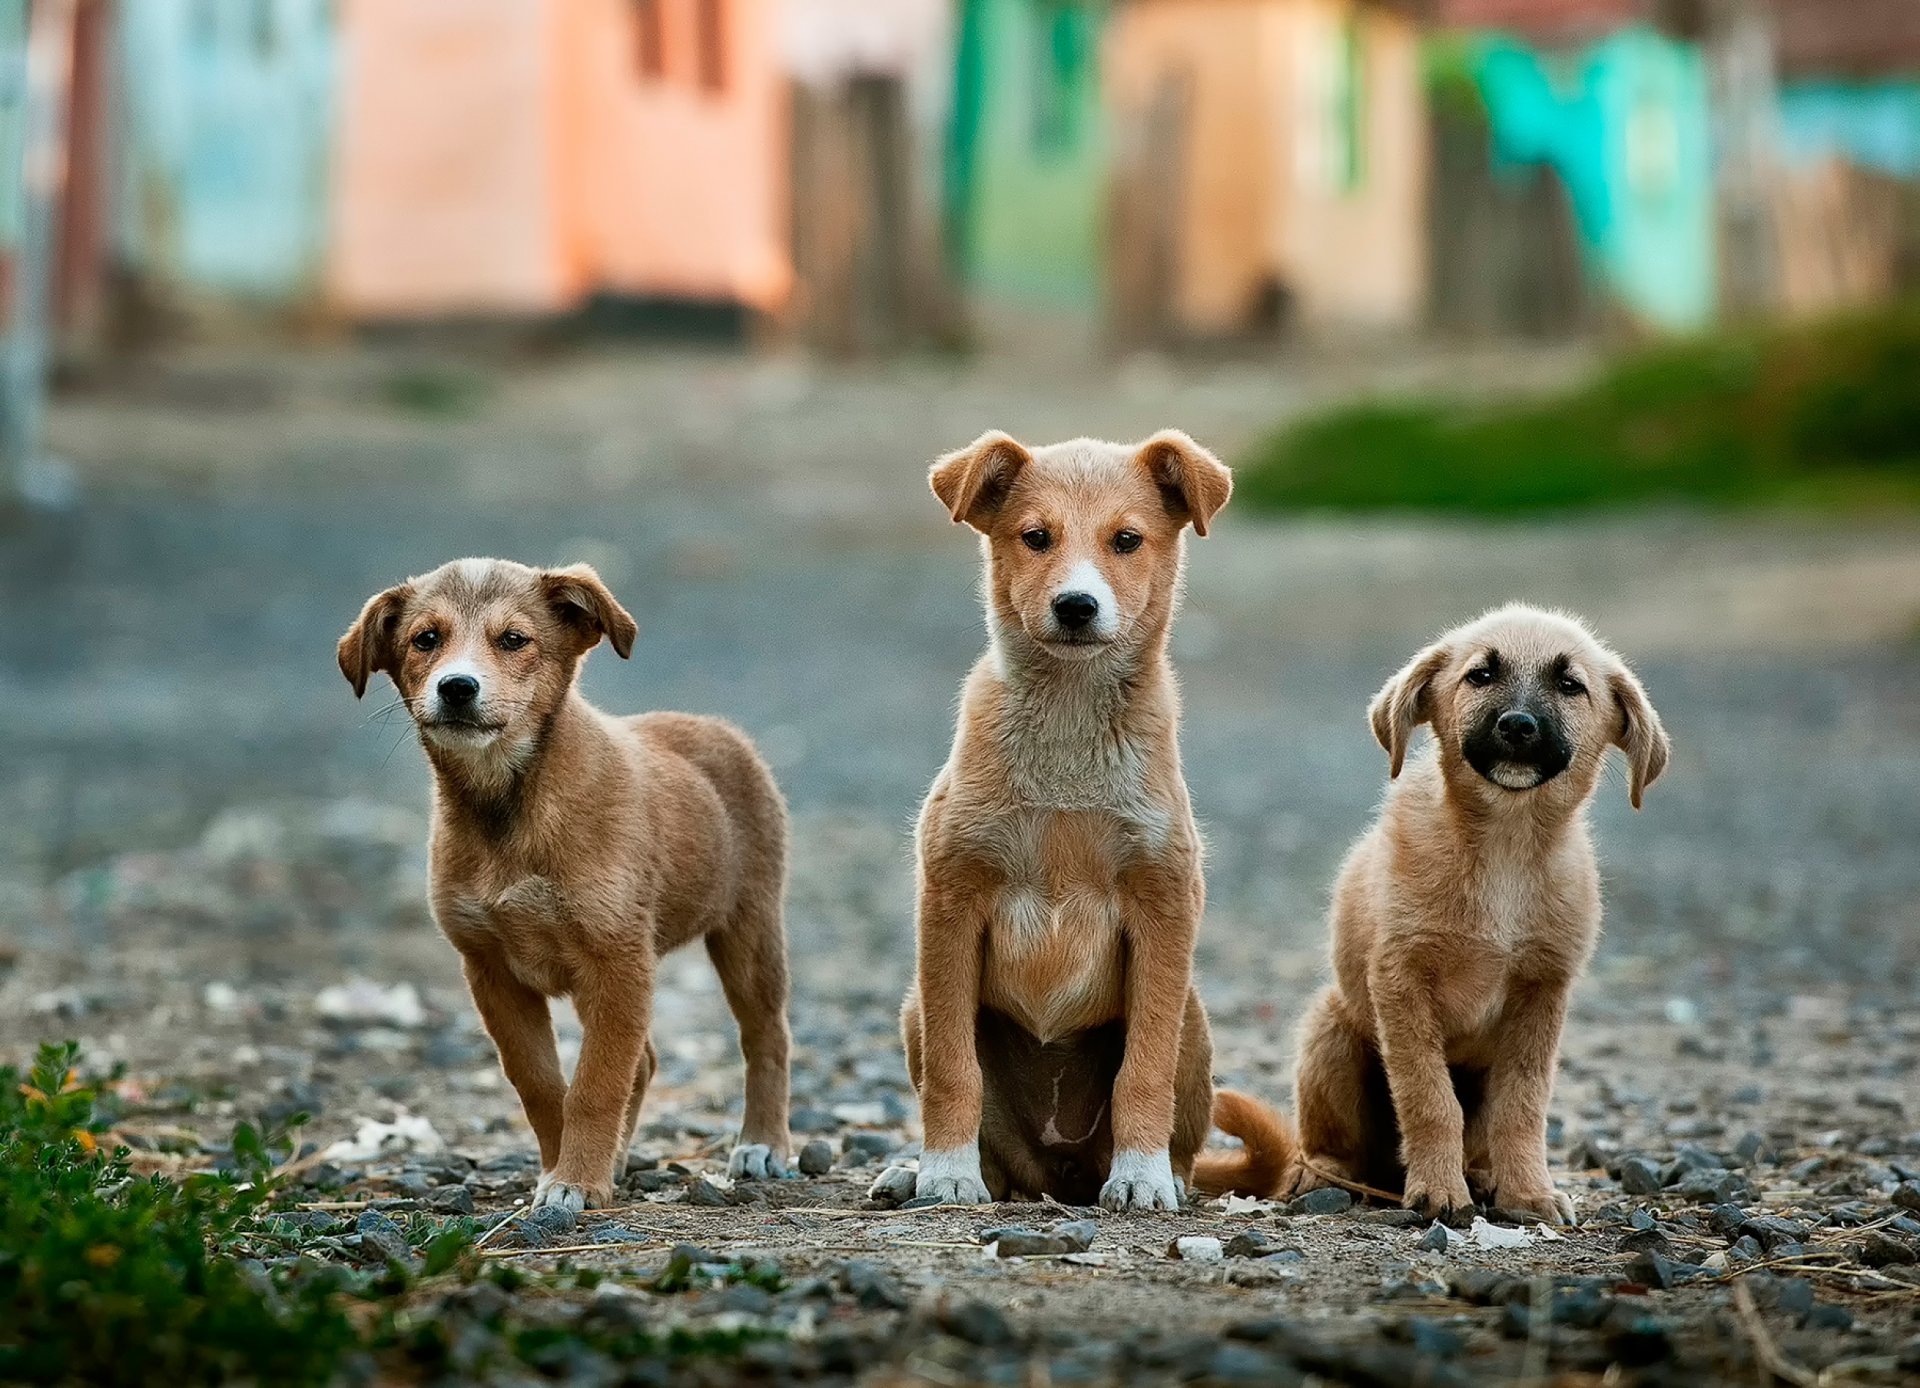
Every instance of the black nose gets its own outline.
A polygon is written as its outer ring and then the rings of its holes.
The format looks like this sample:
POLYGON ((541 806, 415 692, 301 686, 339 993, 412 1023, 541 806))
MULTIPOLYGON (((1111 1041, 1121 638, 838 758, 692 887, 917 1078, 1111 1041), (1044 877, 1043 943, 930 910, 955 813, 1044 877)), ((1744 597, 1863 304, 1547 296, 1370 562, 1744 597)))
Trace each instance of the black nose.
POLYGON ((1098 601, 1090 594, 1079 592, 1070 592, 1057 595, 1051 604, 1054 617, 1063 628, 1076 629, 1085 627, 1097 616, 1099 609, 1098 601))
POLYGON ((439 698, 444 705, 451 708, 460 708, 472 704, 479 694, 480 687, 478 679, 467 675, 451 675, 441 679, 437 686, 439 698))
POLYGON ((1540 729, 1537 720, 1530 714, 1516 710, 1503 713, 1496 722, 1496 730, 1503 741, 1514 748, 1529 747, 1539 739, 1540 729))

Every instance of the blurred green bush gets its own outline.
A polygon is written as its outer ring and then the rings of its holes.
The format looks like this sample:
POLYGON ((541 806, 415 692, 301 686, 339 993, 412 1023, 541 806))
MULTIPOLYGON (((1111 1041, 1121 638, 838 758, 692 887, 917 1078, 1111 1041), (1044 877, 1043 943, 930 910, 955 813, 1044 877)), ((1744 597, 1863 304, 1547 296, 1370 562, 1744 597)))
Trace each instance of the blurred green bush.
POLYGON ((1429 401, 1363 403, 1308 417, 1273 434, 1239 460, 1235 498, 1269 509, 1389 510, 1515 513, 1673 501, 1723 505, 1859 507, 1920 504, 1920 304, 1870 314, 1662 346, 1622 359, 1578 390, 1541 400, 1490 405, 1429 401))

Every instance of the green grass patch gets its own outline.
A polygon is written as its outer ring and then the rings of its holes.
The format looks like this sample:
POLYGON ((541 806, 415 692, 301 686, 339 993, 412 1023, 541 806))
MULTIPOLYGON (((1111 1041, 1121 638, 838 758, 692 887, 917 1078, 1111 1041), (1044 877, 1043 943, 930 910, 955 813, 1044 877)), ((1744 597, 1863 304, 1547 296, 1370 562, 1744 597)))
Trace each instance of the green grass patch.
POLYGON ((1359 404, 1312 416, 1276 433, 1239 460, 1235 499, 1263 508, 1517 513, 1680 501, 1718 506, 1789 505, 1848 508, 1920 505, 1920 305, 1870 315, 1664 346, 1622 359, 1581 388, 1543 400, 1480 406, 1434 401, 1359 404))
POLYGON ((381 383, 380 394, 385 404, 399 411, 432 418, 455 419, 469 417, 481 412, 490 392, 488 380, 479 373, 456 368, 424 366, 396 372, 381 383))
MULTIPOLYGON (((606 1274, 589 1267, 536 1271, 483 1259, 474 1248, 481 1221, 413 1214, 393 1223, 405 1243, 349 1251, 340 1219, 293 1209, 294 1192, 279 1171, 294 1151, 291 1132, 236 1126, 226 1169, 173 1178, 134 1175, 127 1148, 110 1146, 111 1125, 120 1117, 110 1091, 83 1080, 77 1046, 44 1046, 28 1074, 0 1066, 0 1383, 328 1384, 337 1382, 526 1381, 533 1374, 608 1378, 623 1363, 647 1381, 668 1382, 689 1362, 725 1366, 785 1333, 779 1326, 715 1320, 655 1323, 642 1287, 604 1302, 591 1296, 606 1274)), ((676 1249, 657 1291, 744 1284, 772 1291, 784 1285, 777 1265, 758 1261, 697 1268, 697 1251, 676 1249)))

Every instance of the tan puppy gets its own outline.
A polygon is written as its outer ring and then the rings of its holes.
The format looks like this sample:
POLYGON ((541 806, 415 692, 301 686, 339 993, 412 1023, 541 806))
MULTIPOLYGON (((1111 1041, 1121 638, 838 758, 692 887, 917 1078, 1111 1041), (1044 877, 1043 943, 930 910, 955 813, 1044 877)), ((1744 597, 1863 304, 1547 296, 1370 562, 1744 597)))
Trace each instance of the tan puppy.
POLYGON ((1166 644, 1180 593, 1185 527, 1203 535, 1232 490, 1229 470, 1185 435, 1169 431, 1132 447, 1083 439, 1033 450, 996 431, 935 463, 929 480, 949 514, 982 534, 990 646, 964 684, 955 745, 924 806, 918 826, 918 975, 901 1015, 908 1067, 922 1103, 925 1143, 916 1178, 901 1169, 884 1174, 877 1188, 960 1203, 1043 1193, 1115 1209, 1172 1209, 1209 1127, 1211 1044, 1206 1016, 1189 978, 1202 905, 1201 843, 1189 806, 1177 745, 1178 698, 1166 644))
POLYGON ((1641 685, 1622 660, 1576 619, 1517 605, 1502 608, 1445 635, 1387 683, 1370 705, 1370 721, 1397 777, 1376 822, 1350 853, 1334 889, 1332 916, 1334 982, 1313 1004, 1302 1026, 1296 1083, 1297 1149, 1283 1122, 1252 1104, 1223 1106, 1216 1119, 1247 1142, 1247 1156, 1210 1162, 1196 1179, 1205 1188, 1225 1188, 1249 1161, 1266 1171, 1285 1169, 1282 1189, 1354 1182, 1403 1190, 1404 1205, 1434 1216, 1470 1206, 1469 1170, 1482 1180, 1488 1203, 1570 1222, 1572 1203, 1551 1184, 1544 1131, 1569 990, 1596 945, 1601 919, 1599 882, 1586 813, 1610 746, 1625 751, 1633 806, 1669 761, 1669 740, 1641 685), (1433 742, 1400 773, 1414 727, 1430 722, 1433 742))
POLYGON ((625 659, 637 627, 589 567, 542 571, 498 559, 460 560, 373 597, 338 645, 339 666, 360 696, 376 671, 390 675, 435 772, 430 888, 437 922, 462 956, 472 996, 538 1139, 543 1170, 534 1204, 606 1204, 625 1169, 627 1149, 656 1060, 649 1034, 656 958, 693 939, 703 937, 739 1026, 747 1071, 744 1129, 728 1163, 735 1176, 782 1175, 788 1149, 788 969, 782 916, 788 818, 772 776, 743 733, 720 720, 673 713, 614 718, 588 705, 575 686, 581 659, 604 635, 625 659), (583 1023, 583 1045, 571 1086, 563 1080, 546 1000, 570 995, 583 1023))

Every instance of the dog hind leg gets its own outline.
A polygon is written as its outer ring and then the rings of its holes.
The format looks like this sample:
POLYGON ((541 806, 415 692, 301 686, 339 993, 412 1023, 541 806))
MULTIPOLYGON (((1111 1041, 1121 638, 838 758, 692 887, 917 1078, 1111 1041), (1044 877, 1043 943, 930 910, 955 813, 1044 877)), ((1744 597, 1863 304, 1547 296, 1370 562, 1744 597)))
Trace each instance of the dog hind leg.
POLYGON ((745 1108, 740 1141, 729 1157, 729 1174, 750 1179, 776 1178, 785 1174, 791 1145, 788 1123, 791 1039, 788 1018, 789 986, 784 928, 777 895, 771 901, 750 899, 728 925, 706 937, 705 943, 738 1026, 746 1071, 745 1108))

